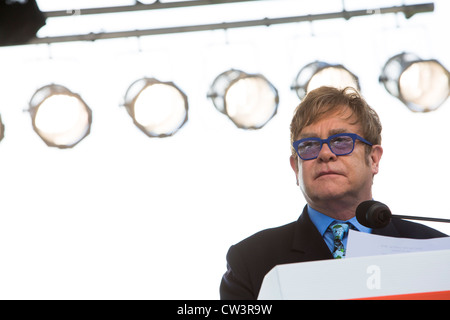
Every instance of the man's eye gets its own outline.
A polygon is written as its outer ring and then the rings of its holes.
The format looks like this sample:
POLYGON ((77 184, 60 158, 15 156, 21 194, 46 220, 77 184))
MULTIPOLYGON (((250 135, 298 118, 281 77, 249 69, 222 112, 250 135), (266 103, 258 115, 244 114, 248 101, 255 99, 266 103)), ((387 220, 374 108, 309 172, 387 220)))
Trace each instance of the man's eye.
POLYGON ((308 149, 317 147, 320 144, 316 141, 304 141, 306 142, 302 142, 299 146, 299 148, 304 149, 302 150, 306 150, 308 149))
POLYGON ((345 136, 341 137, 337 137, 332 139, 331 143, 334 144, 345 144, 352 143, 352 139, 350 137, 346 137, 345 136))

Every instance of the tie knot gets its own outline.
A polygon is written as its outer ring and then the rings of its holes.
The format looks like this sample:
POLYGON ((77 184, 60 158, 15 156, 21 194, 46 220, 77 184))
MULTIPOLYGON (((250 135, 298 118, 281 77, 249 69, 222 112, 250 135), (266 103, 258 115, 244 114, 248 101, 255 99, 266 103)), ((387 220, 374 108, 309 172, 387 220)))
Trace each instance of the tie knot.
POLYGON ((329 227, 331 230, 333 234, 335 241, 337 240, 341 240, 343 239, 345 234, 348 232, 349 228, 349 224, 345 223, 337 223, 333 225, 332 225, 329 227))

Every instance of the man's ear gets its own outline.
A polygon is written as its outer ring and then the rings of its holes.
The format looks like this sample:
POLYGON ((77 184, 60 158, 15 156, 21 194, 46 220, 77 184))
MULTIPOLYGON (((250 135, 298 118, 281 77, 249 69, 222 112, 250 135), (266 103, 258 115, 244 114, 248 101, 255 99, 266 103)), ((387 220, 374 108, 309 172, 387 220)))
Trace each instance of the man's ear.
POLYGON ((290 163, 291 167, 295 173, 296 177, 296 181, 297 185, 299 185, 298 178, 298 162, 297 157, 296 157, 292 155, 290 157, 290 163))
POLYGON ((370 155, 372 171, 373 175, 377 174, 379 170, 379 165, 383 152, 383 147, 382 149, 381 145, 374 145, 372 148, 370 155))

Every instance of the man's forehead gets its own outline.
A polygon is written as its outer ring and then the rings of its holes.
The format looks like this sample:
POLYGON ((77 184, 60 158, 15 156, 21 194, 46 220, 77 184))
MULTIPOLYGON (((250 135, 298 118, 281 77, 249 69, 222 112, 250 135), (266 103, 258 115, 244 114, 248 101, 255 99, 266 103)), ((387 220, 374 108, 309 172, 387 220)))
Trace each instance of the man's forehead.
MULTIPOLYGON (((342 133, 353 133, 354 130, 350 130, 349 128, 340 127, 342 128, 334 128, 329 130, 328 132, 328 136, 329 136, 342 133)), ((318 133, 314 132, 308 131, 303 130, 300 134, 298 138, 299 139, 301 139, 313 137, 318 137, 318 133)))
POLYGON ((332 128, 328 131, 328 135, 332 135, 342 133, 355 133, 355 124, 357 127, 357 131, 360 131, 361 128, 356 115, 347 106, 343 106, 343 107, 328 113, 324 113, 315 119, 301 130, 298 138, 317 137, 317 132, 312 131, 311 127, 321 121, 328 120, 342 120, 337 127, 332 128))

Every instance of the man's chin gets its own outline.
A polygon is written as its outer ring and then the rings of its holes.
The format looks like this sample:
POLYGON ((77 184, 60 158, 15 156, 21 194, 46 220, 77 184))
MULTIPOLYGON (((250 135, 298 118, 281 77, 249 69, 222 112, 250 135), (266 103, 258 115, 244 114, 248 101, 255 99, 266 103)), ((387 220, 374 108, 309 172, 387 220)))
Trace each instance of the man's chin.
POLYGON ((308 192, 303 191, 303 193, 306 199, 311 201, 315 203, 329 203, 337 201, 340 202, 348 197, 348 193, 343 190, 342 186, 339 188, 329 189, 323 189, 315 191, 306 191, 308 192))

